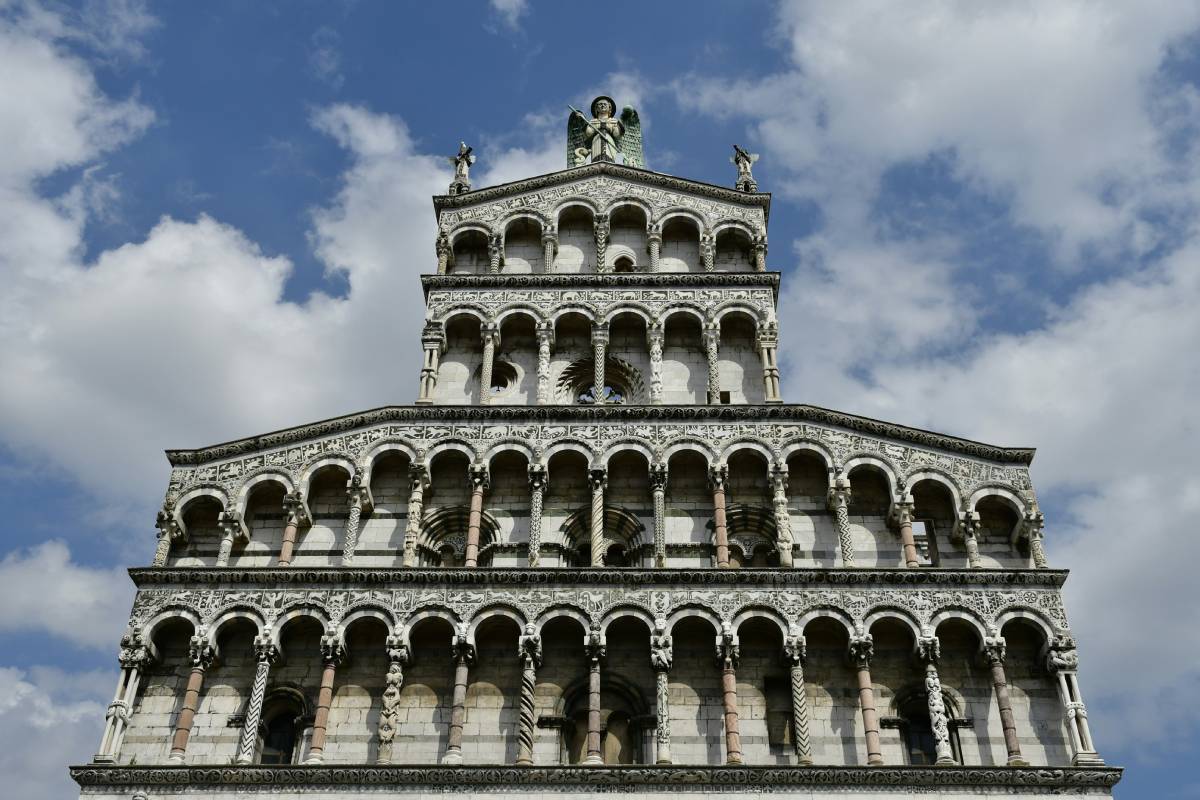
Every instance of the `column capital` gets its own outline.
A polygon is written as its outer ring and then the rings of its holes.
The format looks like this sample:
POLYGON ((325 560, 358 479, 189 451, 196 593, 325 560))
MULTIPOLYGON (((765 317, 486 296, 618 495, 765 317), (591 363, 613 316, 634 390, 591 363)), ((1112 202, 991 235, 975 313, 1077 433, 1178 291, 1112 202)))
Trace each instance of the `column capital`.
POLYGON ((244 542, 249 540, 249 531, 242 517, 239 513, 231 511, 224 511, 219 514, 217 523, 222 532, 222 536, 229 536, 238 541, 244 542))
POLYGON ((519 636, 518 645, 518 659, 528 666, 541 667, 543 655, 542 646, 542 639, 532 623, 527 623, 523 633, 519 636))
POLYGON ((421 339, 423 349, 437 349, 440 351, 444 349, 446 341, 445 331, 441 323, 433 320, 427 320, 422 328, 421 339))
POLYGON ((591 340, 593 345, 602 344, 607 345, 610 339, 608 325, 604 322, 593 322, 591 330, 591 340))
POLYGON ((917 641, 917 652, 919 660, 925 664, 936 664, 940 658, 940 640, 934 635, 920 637, 917 641))
POLYGON ((783 650, 783 657, 785 662, 790 666, 802 665, 806 659, 806 638, 801 634, 792 634, 784 637, 783 650))
POLYGON ((673 641, 671 635, 667 632, 665 619, 659 618, 655 620, 655 627, 650 638, 650 656, 652 669, 657 672, 668 671, 673 667, 673 641))
POLYGON ((364 510, 368 510, 373 507, 373 496, 369 487, 363 483, 363 476, 361 472, 356 472, 347 483, 347 496, 350 502, 351 506, 357 505, 364 510))
POLYGON ((597 236, 603 235, 607 236, 610 229, 610 221, 607 214, 598 214, 593 217, 594 231, 597 236))
POLYGON ((541 241, 543 244, 552 243, 557 245, 558 241, 558 231, 552 224, 543 228, 541 234, 541 241))
POLYGON ((1022 535, 1030 539, 1041 539, 1044 535, 1044 526, 1045 522, 1043 514, 1035 509, 1026 514, 1022 522, 1022 535))
POLYGON ((408 472, 408 476, 411 490, 416 490, 418 487, 423 490, 428 487, 429 481, 428 471, 424 464, 415 463, 410 465, 408 472))
POLYGON ((915 503, 910 499, 900 499, 893 502, 890 512, 890 515, 894 524, 901 525, 912 524, 915 518, 915 503))
POLYGON ((773 493, 786 493, 790 474, 788 467, 785 463, 776 463, 771 465, 769 473, 769 477, 773 493))
POLYGON ((829 507, 835 509, 840 506, 844 507, 849 505, 851 497, 851 489, 848 482, 843 478, 839 478, 837 483, 828 489, 827 500, 829 507))
POLYGON ((192 636, 189 642, 189 659, 192 666, 206 670, 211 667, 216 660, 217 656, 216 650, 205 636, 192 636))
POLYGON ((728 478, 728 468, 726 464, 717 464, 709 467, 708 474, 708 482, 710 489, 715 490, 724 489, 728 478))
POLYGON ((347 654, 344 646, 336 635, 329 635, 322 638, 320 642, 320 648, 323 664, 330 665, 336 666, 341 664, 345 659, 347 654))
POLYGON ((461 661, 469 665, 473 665, 476 658, 476 650, 474 644, 469 641, 464 632, 454 633, 452 638, 451 647, 452 658, 456 663, 461 661))
POLYGON ((716 645, 716 659, 720 668, 724 668, 727 664, 731 667, 736 667, 740 657, 740 643, 735 631, 729 623, 725 623, 717 636, 716 645))
POLYGON ((475 463, 468 468, 468 481, 472 490, 479 488, 486 490, 490 487, 490 474, 487 464, 475 463))
POLYGON ((290 524, 297 525, 305 523, 309 521, 309 516, 304 502, 298 490, 285 494, 282 504, 285 516, 285 523, 290 524))
POLYGON ((1078 668, 1079 659, 1074 640, 1068 635, 1058 635, 1050 645, 1045 657, 1045 667, 1048 672, 1055 675, 1061 672, 1075 672, 1078 668))
POLYGON ((500 341, 500 334, 499 325, 493 321, 488 321, 481 324, 480 328, 481 332, 481 342, 485 345, 490 342, 493 347, 498 346, 500 341))
POLYGON ((267 636, 257 636, 252 645, 256 662, 265 662, 270 666, 280 659, 281 655, 280 649, 267 636))
POLYGON ((660 321, 655 321, 647 326, 647 340, 649 345, 655 344, 662 345, 665 332, 665 325, 660 321))
POLYGON ((778 347, 778 335, 777 328, 772 324, 759 330, 756 334, 756 344, 757 348, 761 349, 765 347, 774 348, 778 347))
POLYGON ((986 661, 991 665, 1003 664, 1006 658, 1006 639, 1001 636, 985 637, 982 647, 982 652, 986 661))
POLYGON ((173 543, 184 538, 184 530, 175 516, 173 507, 164 503, 163 508, 158 511, 156 517, 155 528, 159 530, 159 537, 165 536, 169 538, 173 543))
POLYGON ((719 346, 721 329, 719 322, 709 322, 704 325, 702 331, 702 336, 706 347, 719 346))
POLYGON ((122 668, 131 669, 140 669, 151 663, 153 659, 149 648, 143 641, 139 633, 128 631, 121 637, 118 655, 118 660, 122 668))
POLYGON ((668 478, 668 464, 665 462, 653 462, 649 468, 649 479, 652 489, 665 489, 668 478))
POLYGON ((388 635, 385 640, 385 648, 390 662, 404 665, 408 665, 411 661, 411 654, 410 649, 401 636, 397 635, 388 635))
POLYGON ((451 243, 446 229, 439 229, 435 241, 435 251, 437 255, 448 254, 451 250, 451 243))
POLYGON ((848 647, 848 651, 851 662, 856 668, 861 669, 869 668, 870 661, 873 656, 873 639, 869 632, 851 637, 848 647))
POLYGON ((603 633, 598 626, 594 626, 585 634, 584 645, 586 656, 589 661, 596 662, 602 661, 606 656, 606 644, 603 633))
POLYGON ((607 470, 604 468, 593 468, 588 470, 588 479, 589 485, 593 492, 604 489, 607 481, 607 470))
POLYGON ((538 322, 535 328, 535 332, 539 343, 548 342, 552 347, 554 343, 554 324, 548 321, 538 322))
POLYGON ((534 462, 528 465, 527 471, 530 487, 535 490, 544 490, 548 484, 548 470, 546 464, 534 462))
POLYGON ((959 513, 957 529, 960 537, 969 536, 973 537, 977 534, 980 522, 980 517, 978 513, 974 511, 964 511, 959 513))

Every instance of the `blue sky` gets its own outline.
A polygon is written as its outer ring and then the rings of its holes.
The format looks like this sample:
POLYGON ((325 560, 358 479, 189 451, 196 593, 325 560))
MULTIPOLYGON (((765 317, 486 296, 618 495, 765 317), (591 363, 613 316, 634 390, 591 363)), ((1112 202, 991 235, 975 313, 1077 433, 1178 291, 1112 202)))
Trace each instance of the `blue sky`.
POLYGON ((414 397, 418 367, 419 273, 434 268, 431 194, 444 191, 459 138, 477 147, 476 186, 563 168, 565 104, 583 106, 601 90, 641 109, 650 168, 714 183, 733 184, 732 142, 761 153, 755 177, 773 195, 769 264, 785 273, 782 342, 786 397, 1007 445, 1038 446, 1035 468, 1052 564, 1073 567, 1067 601, 1082 653, 1081 678, 1101 753, 1129 769, 1118 796, 1200 797, 1191 769, 1200 686, 1191 575, 1200 547, 1191 530, 1200 502, 1194 398, 1200 390, 1197 243, 1200 6, 1194 3, 607 3, 604 8, 564 3, 224 3, 143 5, 132 1, 77 5, 0 3, 0 277, 0 499, 7 511, 0 527, 0 771, 26 796, 72 797, 63 765, 90 757, 115 680, 115 650, 132 593, 123 566, 148 563, 167 470, 163 448, 198 446, 414 397))

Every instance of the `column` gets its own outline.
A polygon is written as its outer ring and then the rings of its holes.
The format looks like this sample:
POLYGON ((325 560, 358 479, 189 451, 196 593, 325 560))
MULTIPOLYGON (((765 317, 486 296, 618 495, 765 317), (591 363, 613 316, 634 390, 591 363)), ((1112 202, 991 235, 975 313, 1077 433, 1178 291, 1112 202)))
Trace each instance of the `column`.
POLYGON ((829 489, 828 496, 828 505, 834 512, 842 562, 843 567, 855 567, 853 540, 849 524, 848 505, 851 493, 849 481, 845 476, 839 475, 834 482, 834 486, 829 489))
POLYGON ((189 654, 191 664, 191 669, 185 691, 183 703, 178 718, 172 740, 172 746, 169 758, 170 763, 183 763, 199 700, 199 696, 207 669, 211 667, 216 657, 215 649, 201 636, 192 636, 189 654))
POLYGON ((526 625, 524 633, 519 640, 519 656, 522 666, 521 691, 518 724, 518 754, 516 762, 519 765, 532 765, 536 717, 534 696, 536 685, 536 671, 542 660, 542 648, 541 637, 536 632, 532 623, 526 625))
POLYGON ((439 230, 435 243, 435 249, 437 257, 437 274, 442 275, 447 274, 452 252, 451 244, 446 230, 439 230))
POLYGON ((730 627, 725 627, 718 638, 717 651, 718 664, 722 674, 722 688, 726 751, 726 764, 734 765, 743 763, 740 741, 739 724, 736 690, 736 668, 739 656, 739 648, 736 635, 730 627))
POLYGON ((806 657, 806 640, 802 634, 792 634, 784 639, 784 659, 790 669, 794 748, 797 758, 797 763, 801 765, 811 765, 813 761, 811 744, 809 710, 803 668, 806 657))
POLYGON ((118 658, 121 670, 116 691, 106 713, 105 726, 100 746, 92 761, 98 763, 115 763, 118 759, 123 738, 135 702, 143 668, 151 662, 150 652, 136 633, 126 633, 122 638, 118 658))
POLYGON ((602 405, 606 399, 605 395, 606 379, 605 375, 606 355, 606 350, 609 337, 607 326, 602 323, 592 325, 592 341, 594 364, 594 374, 593 387, 594 401, 596 405, 602 405))
POLYGON ((606 273, 610 271, 606 259, 610 231, 609 220, 607 216, 597 216, 594 220, 594 229, 596 264, 596 273, 606 273))
POLYGON ((464 628, 454 638, 450 644, 451 653, 454 657, 454 698, 450 707, 450 733, 446 738, 446 751, 442 757, 442 764, 462 764, 462 727, 467 718, 467 680, 470 673, 470 666, 475 660, 475 645, 467 641, 467 634, 464 628))
POLYGON ((699 247, 703 268, 705 272, 713 272, 715 268, 715 237, 711 231, 705 230, 701 235, 699 247))
POLYGON ((919 660, 924 663, 925 676, 924 683, 928 709, 934 741, 936 758, 936 765, 952 765, 956 763, 954 758, 950 740, 948 716, 946 712, 940 679, 937 669, 937 662, 940 657, 940 641, 934 636, 920 638, 917 643, 919 660))
POLYGON ((349 504, 349 514, 346 526, 342 562, 343 566, 352 565, 359 536, 361 517, 364 505, 370 507, 371 499, 369 488, 362 485, 362 474, 355 474, 347 484, 347 492, 349 504))
POLYGON ((468 520, 468 526, 463 567, 472 568, 477 566, 480 544, 483 500, 485 492, 489 485, 489 478, 487 466, 483 464, 473 464, 468 471, 468 477, 471 487, 471 496, 468 520))
POLYGON ((557 232, 553 227, 548 227, 543 230, 541 238, 543 249, 543 255, 544 261, 543 272, 548 274, 554 272, 554 261, 557 250, 558 239, 557 232))
POLYGON ((660 263, 662 238, 661 226, 655 225, 650 225, 647 229, 647 243, 649 258, 649 271, 653 273, 658 273, 661 269, 660 263))
POLYGON ((650 465, 649 476, 652 491, 653 507, 653 537, 655 566, 659 568, 666 568, 665 535, 665 489, 667 478, 667 464, 663 462, 657 462, 650 465))
POLYGON ((215 566, 224 567, 228 565, 234 543, 238 541, 245 542, 248 538, 247 531, 241 516, 236 512, 225 511, 218 516, 218 526, 222 534, 215 566))
POLYGON ((481 326, 482 350, 482 361, 480 383, 480 405, 490 404, 491 400, 493 371, 495 350, 499 340, 499 331, 496 324, 489 322, 481 326))
POLYGON ((605 646, 600 630, 593 627, 588 633, 585 640, 585 650, 589 668, 588 685, 588 726, 586 759, 582 762, 586 765, 602 765, 603 761, 600 746, 600 730, 601 662, 605 656, 605 646))
POLYGON ((714 531, 716 566, 723 569, 730 567, 725 495, 725 485, 727 477, 727 467, 720 465, 709 468, 709 485, 712 492, 714 513, 714 531))
POLYGON ((536 331, 538 347, 537 378, 536 401, 538 405, 546 405, 552 403, 552 394, 550 381, 551 375, 551 357, 554 328, 552 322, 539 323, 536 331))
POLYGON ((973 569, 981 567, 981 562, 977 537, 979 525, 979 515, 974 510, 960 514, 960 525, 959 529, 963 538, 968 560, 968 566, 973 569))
POLYGON ((873 640, 869 633, 851 638, 849 645, 849 652, 852 664, 856 671, 859 693, 860 705, 864 728, 864 735, 868 758, 868 765, 872 766, 883 765, 883 760, 881 755, 880 728, 869 667, 873 651, 873 640))
POLYGON ((416 567, 416 546, 420 533, 423 511, 424 492, 428 484, 428 474, 424 466, 420 464, 412 464, 409 469, 410 494, 408 500, 407 517, 403 547, 403 563, 405 567, 416 567))
POLYGON ((918 553, 913 533, 914 505, 911 500, 903 500, 896 503, 893 510, 894 519, 897 525, 902 544, 903 556, 907 568, 918 568, 920 564, 918 553))
POLYGON ((778 338, 774 323, 770 323, 768 327, 758 332, 756 342, 759 352, 763 375, 764 403, 781 403, 780 379, 777 358, 777 344, 778 338))
POLYGON ((1077 766, 1103 766, 1104 762, 1097 752, 1090 732, 1085 704, 1082 699, 1077 676, 1078 658, 1074 643, 1069 637, 1059 637, 1051 646, 1046 658, 1046 670, 1056 677, 1066 717, 1072 752, 1072 765, 1077 766))
POLYGON ((1004 666, 1006 651, 1006 643, 1002 636, 985 638, 983 649, 983 654, 989 665, 1007 752, 1007 766, 1028 766, 1028 762, 1022 757, 1004 666))
POLYGON ((664 339, 664 325, 660 322, 655 322, 647 327, 648 346, 650 361, 650 402, 654 405, 660 405, 663 401, 663 389, 662 366, 664 339))
POLYGON ((257 637, 253 645, 256 662, 256 669, 236 758, 237 764, 252 764, 255 758, 262 708, 271 665, 279 658, 279 650, 266 637, 257 637))
POLYGON ((345 650, 334 635, 323 638, 321 645, 323 667, 314 719, 312 734, 308 757, 305 761, 306 764, 322 764, 327 731, 329 713, 333 694, 333 687, 337 667, 345 657, 345 650))
POLYGON ((790 521, 790 512, 787 494, 788 482, 788 468, 786 464, 776 464, 771 468, 770 476, 772 491, 772 502, 774 518, 776 526, 776 548, 779 555, 779 563, 781 568, 789 568, 793 566, 793 555, 794 541, 790 521))
POLYGON ((278 565, 282 567, 290 565, 293 559, 295 546, 297 541, 299 526, 307 520, 304 505, 300 493, 297 491, 286 494, 283 500, 285 523, 278 565))
POLYGON ((169 557, 170 549, 175 542, 183 539, 183 531, 177 520, 173 516, 173 510, 165 507, 157 515, 155 526, 158 530, 155 554, 152 563, 152 567, 165 567, 169 557))
POLYGON ((655 629, 651 637, 651 665, 656 677, 656 722, 655 741, 656 745, 655 764, 672 764, 670 747, 671 731, 669 705, 669 685, 668 674, 673 664, 673 654, 672 639, 666 630, 666 620, 659 618, 655 620, 655 629))
POLYGON ((498 274, 503 260, 503 238, 498 234, 493 234, 488 239, 489 270, 490 274, 498 274))
POLYGON ((591 566, 596 567, 603 567, 606 545, 604 523, 604 493, 606 485, 606 469, 590 469, 588 475, 591 492, 590 538, 591 566))
POLYGON ((1030 551, 1034 567, 1038 569, 1047 569, 1048 565, 1044 548, 1044 516, 1039 512, 1035 510, 1024 519, 1025 534, 1028 538, 1030 551))
POLYGON ((421 339, 423 351, 423 359, 420 377, 417 404, 432 404, 436 387, 439 367, 440 355, 445 345, 445 335, 440 323, 430 321, 425 324, 422 331, 421 339))
POLYGON ((719 323, 714 323, 706 326, 703 332, 703 341, 706 354, 708 374, 707 381, 707 401, 709 405, 720 404, 719 358, 720 334, 719 323))
POLYGON ((753 246, 753 258, 755 271, 762 272, 766 270, 767 241, 765 234, 760 234, 754 237, 753 246))
POLYGON ((530 487, 530 522, 528 552, 528 566, 537 568, 540 564, 540 550, 542 538, 544 493, 547 485, 548 470, 544 464, 530 464, 528 468, 528 475, 530 487))
POLYGON ((404 678, 403 670, 410 662, 410 652, 400 636, 391 635, 386 638, 385 644, 389 660, 389 666, 385 678, 385 686, 381 700, 381 709, 378 726, 379 746, 377 756, 377 764, 390 764, 393 756, 393 742, 399 725, 400 699, 404 678))

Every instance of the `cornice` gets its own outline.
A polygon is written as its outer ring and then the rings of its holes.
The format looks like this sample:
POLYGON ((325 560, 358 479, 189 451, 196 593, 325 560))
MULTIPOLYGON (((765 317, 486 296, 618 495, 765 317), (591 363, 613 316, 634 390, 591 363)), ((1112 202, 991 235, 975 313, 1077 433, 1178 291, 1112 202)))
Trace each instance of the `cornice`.
POLYGON ((695 273, 639 273, 583 274, 507 274, 447 275, 425 274, 420 277, 425 294, 434 289, 565 289, 651 287, 671 288, 690 287, 770 287, 778 300, 780 272, 733 273, 729 272, 695 273))
POLYGON ((809 422, 828 425, 1000 463, 1029 465, 1035 453, 1033 448, 1007 448, 809 405, 781 404, 777 405, 688 406, 388 406, 197 449, 174 449, 165 451, 172 466, 192 466, 253 453, 388 422, 480 423, 499 422, 679 422, 809 422))
POLYGON ((136 587, 171 585, 321 585, 352 588, 414 585, 563 588, 586 586, 650 587, 659 588, 694 586, 817 588, 918 586, 968 588, 1023 587, 1062 588, 1069 573, 1065 570, 1031 569, 1010 570, 896 569, 851 568, 837 569, 802 568, 780 569, 679 569, 531 568, 446 568, 272 567, 232 568, 202 567, 175 568, 135 567, 128 571, 136 587))
POLYGON ((529 192, 570 183, 598 175, 609 175, 654 187, 691 194, 740 205, 762 207, 765 218, 769 220, 771 193, 750 193, 726 187, 608 162, 600 162, 471 191, 456 195, 437 195, 433 197, 435 211, 462 208, 493 201, 511 195, 529 192))
POLYGON ((549 786, 597 791, 630 793, 655 789, 669 790, 684 787, 707 787, 728 791, 770 791, 809 786, 896 789, 949 786, 1044 790, 1048 795, 1086 788, 1113 788, 1124 772, 1118 767, 813 766, 805 767, 766 766, 648 765, 606 766, 471 766, 345 765, 240 766, 224 765, 205 766, 173 765, 149 766, 86 765, 70 767, 71 776, 81 788, 150 786, 179 788, 238 787, 343 787, 376 793, 380 787, 394 786, 407 792, 424 787, 479 787, 489 789, 549 786))

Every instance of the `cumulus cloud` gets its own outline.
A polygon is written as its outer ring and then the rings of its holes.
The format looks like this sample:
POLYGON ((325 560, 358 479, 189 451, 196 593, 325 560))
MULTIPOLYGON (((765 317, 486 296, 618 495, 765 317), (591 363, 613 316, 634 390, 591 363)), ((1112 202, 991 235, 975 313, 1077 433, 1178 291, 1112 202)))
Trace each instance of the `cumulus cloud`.
POLYGON ((525 15, 529 9, 528 0, 489 0, 490 6, 509 30, 514 31, 519 28, 521 17, 525 15))

